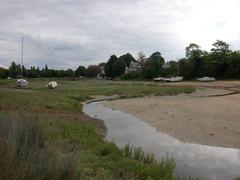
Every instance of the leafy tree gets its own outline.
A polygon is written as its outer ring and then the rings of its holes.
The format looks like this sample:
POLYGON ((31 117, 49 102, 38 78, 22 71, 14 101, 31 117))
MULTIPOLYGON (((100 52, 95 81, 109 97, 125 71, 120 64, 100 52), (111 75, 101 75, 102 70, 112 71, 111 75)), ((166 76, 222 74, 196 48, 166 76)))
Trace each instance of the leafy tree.
MULTIPOLYGON (((28 75, 28 71, 23 64, 22 69, 23 77, 27 77, 28 75)), ((21 70, 20 69, 20 71, 21 71, 21 70)))
POLYGON ((121 62, 122 64, 124 61, 125 67, 129 67, 130 63, 132 62, 136 62, 136 60, 130 53, 126 53, 128 54, 125 54, 119 57, 119 59, 121 62))
POLYGON ((7 77, 7 69, 0 67, 0 78, 4 79, 5 78, 7 77))
POLYGON ((210 53, 204 53, 202 57, 201 56, 202 62, 202 74, 201 72, 202 77, 205 76, 216 77, 216 69, 215 65, 212 60, 212 57, 208 54, 210 53))
POLYGON ((58 73, 58 70, 57 70, 52 69, 48 70, 48 72, 50 76, 51 77, 57 77, 58 73))
POLYGON ((131 62, 135 62, 136 61, 131 54, 128 53, 123 55, 118 58, 114 55, 111 56, 109 60, 105 65, 104 68, 106 76, 109 77, 114 78, 121 75, 125 72, 125 68, 129 66, 131 62))
POLYGON ((160 52, 154 52, 149 58, 149 60, 153 60, 154 62, 154 60, 158 61, 163 65, 165 62, 163 57, 162 56, 160 52))
POLYGON ((229 54, 230 56, 231 50, 229 49, 229 45, 225 42, 220 40, 217 40, 216 42, 212 44, 213 46, 213 48, 211 50, 212 54, 219 57, 220 58, 225 59, 229 54))
POLYGON ((41 72, 40 71, 39 67, 36 68, 37 77, 40 77, 41 72))
POLYGON ((12 62, 9 68, 9 75, 14 78, 15 78, 19 76, 20 76, 21 72, 21 70, 20 65, 16 65, 16 63, 14 62, 12 62))
POLYGON ((162 66, 164 63, 165 62, 163 57, 162 57, 160 52, 156 52, 154 53, 149 57, 148 61, 146 61, 144 65, 143 72, 144 77, 148 79, 153 78, 159 76, 162 69, 162 66))
POLYGON ((192 74, 193 74, 192 72, 193 70, 191 62, 187 59, 185 58, 183 58, 179 60, 180 73, 184 78, 185 79, 189 79, 193 78, 192 74))
POLYGON ((85 67, 84 66, 80 66, 76 69, 75 74, 76 77, 82 76, 85 77, 86 75, 86 71, 87 71, 85 67))
POLYGON ((14 78, 17 77, 17 66, 15 62, 12 62, 9 68, 9 72, 10 76, 14 78))
POLYGON ((169 76, 167 77, 171 76, 175 76, 179 74, 178 73, 177 62, 175 61, 170 61, 167 63, 169 63, 169 67, 170 68, 162 69, 161 74, 161 76, 169 76))
POLYGON ((44 66, 46 67, 41 70, 41 76, 44 77, 50 77, 50 72, 47 65, 44 66))
POLYGON ((69 69, 65 71, 65 76, 70 77, 74 77, 75 75, 73 70, 71 69, 69 69))
POLYGON ((112 78, 116 77, 116 73, 114 68, 114 64, 118 61, 118 57, 117 59, 116 55, 112 55, 108 61, 105 65, 104 68, 106 76, 112 78))
POLYGON ((225 72, 225 78, 240 78, 240 52, 238 51, 234 51, 236 52, 232 52, 231 55, 229 55, 227 63, 228 63, 228 67, 225 72))
POLYGON ((28 72, 28 77, 34 78, 38 77, 37 71, 36 70, 34 66, 33 67, 32 66, 28 72))
POLYGON ((65 76, 65 71, 63 70, 58 70, 57 73, 57 77, 65 77, 66 75, 65 76))
POLYGON ((202 62, 201 57, 203 53, 201 49, 200 50, 200 46, 194 43, 192 43, 185 49, 186 51, 186 58, 187 56, 192 64, 192 74, 193 72, 192 76, 194 77, 198 77, 201 76, 202 66, 203 66, 202 62))
POLYGON ((90 77, 96 77, 98 73, 99 75, 101 72, 101 70, 99 66, 97 65, 90 65, 89 67, 88 65, 87 72, 87 76, 90 77))
POLYGON ((186 57, 189 57, 187 58, 192 57, 200 57, 202 54, 202 49, 201 51, 200 46, 194 43, 190 43, 189 46, 187 46, 185 50, 186 50, 186 57))
POLYGON ((216 69, 216 73, 215 73, 217 77, 219 77, 223 78, 226 70, 227 70, 228 66, 227 60, 231 53, 231 49, 230 51, 229 46, 226 42, 219 40, 218 40, 213 44, 213 49, 212 47, 210 56, 211 54, 212 61, 214 64, 216 69))

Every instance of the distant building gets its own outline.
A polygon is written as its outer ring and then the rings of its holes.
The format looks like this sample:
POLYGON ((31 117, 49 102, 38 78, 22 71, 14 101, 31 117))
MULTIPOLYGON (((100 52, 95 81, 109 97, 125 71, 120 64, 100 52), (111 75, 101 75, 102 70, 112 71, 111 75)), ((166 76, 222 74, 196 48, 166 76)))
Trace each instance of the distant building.
POLYGON ((101 73, 99 74, 105 74, 104 66, 99 66, 100 70, 101 68, 101 73))
POLYGON ((141 70, 142 68, 139 62, 134 62, 132 61, 129 66, 130 67, 126 67, 125 72, 125 73, 134 72, 141 70))
POLYGON ((162 65, 163 70, 164 69, 166 69, 170 68, 170 63, 168 62, 162 65))
POLYGON ((99 66, 99 67, 101 71, 100 74, 97 74, 97 78, 100 79, 101 78, 105 78, 106 76, 104 68, 104 65, 103 65, 99 66))

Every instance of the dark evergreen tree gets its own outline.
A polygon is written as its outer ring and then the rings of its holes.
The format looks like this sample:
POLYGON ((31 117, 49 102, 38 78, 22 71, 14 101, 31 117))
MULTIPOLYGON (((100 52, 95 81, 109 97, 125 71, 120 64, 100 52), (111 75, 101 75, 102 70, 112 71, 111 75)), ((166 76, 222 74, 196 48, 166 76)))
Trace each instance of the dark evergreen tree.
POLYGON ((116 55, 112 55, 108 61, 105 65, 104 68, 106 76, 112 78, 116 77, 116 73, 114 68, 114 64, 118 61, 118 57, 117 59, 116 55))
POLYGON ((115 76, 117 77, 123 74, 124 74, 126 66, 124 59, 118 59, 117 62, 114 63, 113 68, 114 73, 115 71, 115 76))
POLYGON ((119 57, 119 59, 121 62, 122 64, 124 61, 125 66, 128 67, 129 67, 130 63, 132 62, 136 62, 136 60, 130 53, 126 53, 128 54, 125 54, 119 57))
POLYGON ((80 66, 76 69, 75 74, 76 77, 82 76, 85 77, 86 75, 86 68, 84 66, 80 66))

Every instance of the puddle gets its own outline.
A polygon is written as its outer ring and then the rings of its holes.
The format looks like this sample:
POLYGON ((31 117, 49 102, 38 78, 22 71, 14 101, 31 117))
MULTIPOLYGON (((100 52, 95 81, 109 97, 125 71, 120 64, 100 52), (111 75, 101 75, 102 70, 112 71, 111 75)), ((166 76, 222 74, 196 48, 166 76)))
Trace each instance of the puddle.
POLYGON ((240 177, 240 150, 238 149, 215 147, 195 144, 183 143, 172 137, 158 131, 143 121, 129 114, 116 110, 105 107, 102 102, 94 102, 89 104, 85 104, 83 108, 83 112, 92 117, 97 117, 105 122, 107 129, 106 140, 112 141, 120 147, 123 147, 129 143, 137 147, 142 147, 144 151, 155 154, 155 157, 160 160, 162 156, 169 155, 173 157, 176 163, 175 171, 176 175, 196 176, 201 179, 224 180, 240 177))

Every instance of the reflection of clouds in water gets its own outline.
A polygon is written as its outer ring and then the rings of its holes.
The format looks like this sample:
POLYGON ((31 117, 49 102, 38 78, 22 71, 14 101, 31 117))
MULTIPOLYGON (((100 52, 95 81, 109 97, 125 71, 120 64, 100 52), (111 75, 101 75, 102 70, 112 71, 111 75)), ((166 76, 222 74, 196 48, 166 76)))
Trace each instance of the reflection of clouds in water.
POLYGON ((157 158, 161 159, 161 157, 167 154, 174 157, 176 164, 176 170, 177 174, 186 175, 190 174, 194 176, 206 176, 203 178, 220 179, 228 179, 240 176, 239 170, 240 168, 240 150, 230 148, 214 147, 210 146, 186 143, 183 143, 176 139, 166 134, 157 131, 144 122, 130 115, 117 110, 115 112, 109 108, 104 107, 101 102, 86 105, 83 109, 84 112, 91 116, 97 115, 101 119, 104 121, 108 129, 107 136, 107 140, 113 140, 118 145, 122 147, 126 144, 130 143, 137 147, 141 147, 147 152, 154 153, 157 158))

